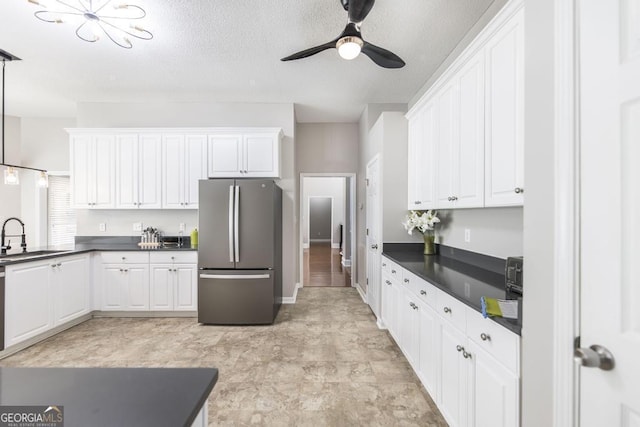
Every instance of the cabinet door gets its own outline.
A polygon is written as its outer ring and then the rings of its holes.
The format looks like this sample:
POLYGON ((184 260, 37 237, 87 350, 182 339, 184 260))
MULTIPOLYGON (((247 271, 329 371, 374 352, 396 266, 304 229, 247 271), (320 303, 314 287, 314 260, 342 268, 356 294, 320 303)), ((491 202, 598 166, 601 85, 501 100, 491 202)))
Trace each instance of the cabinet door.
POLYGON ((184 149, 185 161, 184 184, 183 208, 197 209, 199 198, 198 190, 199 186, 199 180, 207 179, 207 137, 204 135, 187 135, 185 139, 185 151, 184 149))
POLYGON ((462 352, 466 343, 466 338, 464 334, 444 320, 439 319, 439 331, 438 336, 440 341, 439 378, 438 406, 449 425, 453 427, 465 426, 467 421, 467 399, 468 387, 473 385, 468 384, 468 359, 464 358, 462 352))
POLYGON ((53 326, 51 306, 52 296, 49 281, 49 272, 52 267, 48 261, 28 263, 8 267, 6 273, 5 298, 5 347, 18 343, 48 330, 53 326))
POLYGON ((437 336, 438 328, 438 317, 433 309, 423 302, 420 301, 415 303, 418 307, 419 341, 419 364, 418 375, 428 392, 435 398, 436 392, 438 365, 438 340, 437 336))
POLYGON ((138 167, 139 163, 138 150, 138 134, 129 134, 125 135, 116 135, 116 167, 117 171, 116 176, 116 207, 123 209, 133 209, 138 207, 138 202, 139 198, 138 191, 138 167))
POLYGON ((483 207, 484 197, 484 60, 482 52, 470 60, 457 75, 459 90, 459 121, 456 156, 453 167, 454 173, 454 195, 456 199, 454 203, 455 207, 462 208, 483 207))
POLYGON ((279 136, 271 134, 246 134, 243 138, 244 158, 243 175, 247 177, 279 177, 279 136))
POLYGON ((59 259, 55 261, 56 267, 50 270, 50 275, 55 304, 54 307, 54 324, 57 325, 72 320, 89 312, 90 310, 90 300, 89 255, 78 256, 59 259))
POLYGON ((172 209, 178 209, 183 208, 184 198, 184 188, 183 183, 185 162, 184 161, 184 135, 163 135, 162 142, 162 163, 163 167, 162 178, 162 204, 163 208, 172 209))
POLYGON ((102 297, 102 310, 106 311, 115 310, 124 310, 126 298, 125 289, 127 284, 123 267, 120 265, 107 264, 102 266, 101 282, 103 299, 102 297))
POLYGON ((523 205, 524 175, 523 171, 524 155, 524 100, 523 96, 524 76, 524 62, 523 11, 521 11, 488 42, 486 49, 486 92, 485 189, 485 206, 523 205))
POLYGON ((93 203, 92 208, 99 208, 106 209, 115 207, 115 176, 114 153, 115 137, 112 135, 97 135, 93 137, 93 152, 91 155, 90 164, 93 172, 89 175, 89 185, 93 190, 93 203))
POLYGON ((473 389, 470 395, 470 413, 472 421, 469 425, 477 427, 489 426, 496 427, 515 427, 519 425, 519 380, 517 375, 507 369, 491 356, 480 348, 475 343, 469 342, 469 350, 472 355, 474 377, 472 381, 473 389))
POLYGON ((139 147, 138 176, 137 175, 138 189, 138 208, 155 209, 159 209, 162 207, 161 198, 161 168, 162 162, 161 135, 157 134, 140 134, 138 143, 139 147))
POLYGON ((391 313, 392 305, 391 303, 392 283, 389 277, 385 274, 383 269, 382 273, 381 286, 381 315, 382 321, 385 327, 389 330, 391 329, 391 313))
POLYGON ((412 210, 422 210, 436 208, 435 188, 436 170, 436 146, 437 138, 435 118, 435 103, 431 102, 421 108, 409 121, 408 134, 408 183, 409 195, 408 200, 409 204, 408 208, 412 210))
POLYGON ((175 274, 172 267, 169 265, 152 265, 150 275, 151 275, 150 290, 150 310, 173 310, 174 306, 174 289, 175 274))
POLYGON ((150 299, 149 296, 149 288, 150 284, 149 277, 149 265, 126 265, 124 267, 126 304, 125 305, 125 310, 149 310, 150 299))
POLYGON ((208 156, 209 160, 208 169, 208 176, 212 178, 223 177, 240 177, 244 164, 242 154, 243 139, 241 135, 210 135, 208 139, 208 156))
POLYGON ((401 324, 400 345, 405 355, 413 368, 417 373, 419 370, 419 322, 419 309, 415 303, 418 299, 407 289, 403 289, 402 294, 402 299, 401 310, 399 316, 399 321, 401 324))
POLYGON ((458 149, 457 145, 459 116, 458 115, 459 104, 458 95, 458 89, 454 79, 442 89, 438 97, 438 111, 437 115, 438 119, 437 174, 437 207, 440 209, 454 207, 455 195, 454 186, 455 164, 454 159, 456 158, 458 149))
POLYGON ((71 204, 74 208, 85 209, 89 207, 91 202, 92 192, 90 188, 92 177, 94 173, 91 158, 94 148, 90 135, 72 135, 70 138, 70 170, 71 204))
POLYGON ((193 311, 197 310, 197 265, 179 265, 174 268, 174 309, 178 311, 193 311))

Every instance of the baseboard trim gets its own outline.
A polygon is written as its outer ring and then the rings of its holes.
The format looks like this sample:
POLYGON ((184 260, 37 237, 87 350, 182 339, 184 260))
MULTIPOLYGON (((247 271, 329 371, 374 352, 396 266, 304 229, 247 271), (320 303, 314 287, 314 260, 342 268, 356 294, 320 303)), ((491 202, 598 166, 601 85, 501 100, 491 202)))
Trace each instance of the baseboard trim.
POLYGON ((95 311, 92 313, 94 318, 197 318, 197 311, 95 311))
POLYGON ((365 294, 358 283, 356 283, 355 287, 358 292, 360 295, 362 299, 365 304, 368 304, 366 296, 366 292, 365 294))
POLYGON ((347 267, 351 267, 351 261, 350 259, 346 259, 342 258, 341 262, 342 266, 347 267))
POLYGON ((300 283, 296 283, 294 291, 294 295, 291 297, 283 297, 282 300, 282 304, 294 304, 296 303, 298 290, 303 287, 300 283))
POLYGON ((332 243, 331 245, 332 249, 338 249, 340 248, 340 244, 338 243, 332 243))
POLYGON ((388 329, 382 320, 383 319, 377 319, 376 324, 378 328, 379 329, 383 330, 387 330, 388 329))
POLYGON ((303 249, 309 249, 309 243, 307 242, 308 243, 303 243, 303 249))

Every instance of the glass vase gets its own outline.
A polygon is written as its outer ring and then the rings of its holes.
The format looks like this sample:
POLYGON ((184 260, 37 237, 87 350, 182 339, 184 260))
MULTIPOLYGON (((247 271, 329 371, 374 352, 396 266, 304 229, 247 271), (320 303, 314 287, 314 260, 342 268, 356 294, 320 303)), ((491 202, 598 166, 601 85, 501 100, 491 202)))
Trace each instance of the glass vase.
POLYGON ((424 245, 424 255, 433 255, 436 253, 435 242, 435 234, 433 230, 428 230, 423 233, 424 245))

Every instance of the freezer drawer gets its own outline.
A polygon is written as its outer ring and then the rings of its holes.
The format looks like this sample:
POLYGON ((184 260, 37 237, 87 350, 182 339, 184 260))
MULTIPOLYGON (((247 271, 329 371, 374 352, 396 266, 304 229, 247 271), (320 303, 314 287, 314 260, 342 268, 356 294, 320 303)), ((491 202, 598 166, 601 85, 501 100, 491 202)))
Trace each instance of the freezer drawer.
POLYGON ((270 270, 228 270, 224 271, 214 270, 200 270, 198 284, 198 322, 206 324, 225 324, 234 325, 257 324, 269 324, 273 323, 279 304, 276 305, 274 272, 270 270))

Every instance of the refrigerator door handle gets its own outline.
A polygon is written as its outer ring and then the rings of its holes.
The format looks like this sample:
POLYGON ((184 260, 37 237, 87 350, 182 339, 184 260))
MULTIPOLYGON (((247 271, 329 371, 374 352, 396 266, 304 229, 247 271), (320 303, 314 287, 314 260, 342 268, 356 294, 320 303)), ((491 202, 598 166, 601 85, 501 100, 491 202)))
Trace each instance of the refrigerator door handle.
POLYGON ((268 274, 242 275, 235 275, 213 274, 200 274, 200 278, 205 279, 223 279, 230 280, 253 279, 267 279, 271 276, 268 274))
POLYGON ((235 202, 234 206, 235 210, 234 215, 234 226, 235 260, 236 263, 240 262, 240 256, 239 233, 239 219, 240 199, 239 195, 240 191, 240 186, 236 185, 235 188, 235 202))
POLYGON ((234 203, 234 186, 229 186, 229 205, 228 222, 229 220, 228 229, 229 256, 229 262, 234 263, 234 248, 233 225, 234 203))

